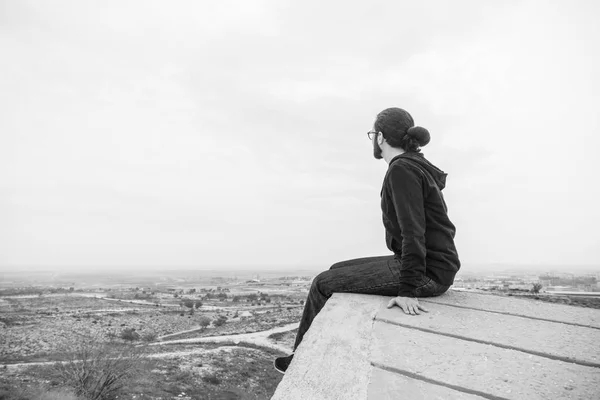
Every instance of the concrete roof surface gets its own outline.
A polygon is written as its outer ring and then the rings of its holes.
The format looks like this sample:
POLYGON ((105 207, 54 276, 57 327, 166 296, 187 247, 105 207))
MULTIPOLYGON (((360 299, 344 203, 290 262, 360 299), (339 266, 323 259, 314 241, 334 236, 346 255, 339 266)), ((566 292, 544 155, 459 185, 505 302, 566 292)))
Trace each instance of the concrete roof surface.
POLYGON ((451 291, 439 297, 420 300, 430 312, 416 316, 406 315, 398 308, 386 309, 390 297, 340 293, 334 294, 317 316, 296 352, 293 361, 273 396, 273 400, 291 400, 366 399, 370 400, 439 399, 600 399, 600 310, 485 294, 451 291))

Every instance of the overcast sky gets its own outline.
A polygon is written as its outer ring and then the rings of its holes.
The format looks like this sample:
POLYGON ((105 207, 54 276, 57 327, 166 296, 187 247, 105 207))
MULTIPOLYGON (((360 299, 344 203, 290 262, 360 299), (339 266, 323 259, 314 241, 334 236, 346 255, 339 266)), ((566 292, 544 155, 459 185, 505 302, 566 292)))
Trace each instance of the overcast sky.
POLYGON ((0 267, 129 267, 235 267, 242 268, 311 266, 324 269, 339 260, 386 253, 379 195, 387 164, 374 158, 366 135, 379 111, 392 105, 409 110, 417 123, 431 131, 432 140, 422 153, 448 175, 445 193, 451 219, 457 227, 456 243, 462 263, 469 268, 492 263, 565 265, 600 265, 600 128, 600 32, 598 21, 600 3, 593 1, 222 1, 48 1, 0 0, 0 267))

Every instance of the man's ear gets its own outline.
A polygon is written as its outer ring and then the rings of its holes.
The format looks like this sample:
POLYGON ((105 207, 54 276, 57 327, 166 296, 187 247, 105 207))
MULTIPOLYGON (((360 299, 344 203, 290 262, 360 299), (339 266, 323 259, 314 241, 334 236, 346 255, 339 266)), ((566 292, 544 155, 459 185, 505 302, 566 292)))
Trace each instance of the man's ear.
POLYGON ((381 146, 385 140, 385 138, 384 138, 382 133, 380 131, 379 134, 377 136, 377 141, 378 145, 380 145, 381 146))

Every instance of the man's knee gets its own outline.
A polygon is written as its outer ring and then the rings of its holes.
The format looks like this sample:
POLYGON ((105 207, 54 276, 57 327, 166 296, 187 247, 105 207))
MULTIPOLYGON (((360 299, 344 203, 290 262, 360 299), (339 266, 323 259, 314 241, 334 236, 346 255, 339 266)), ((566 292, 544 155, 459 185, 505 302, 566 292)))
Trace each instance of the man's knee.
POLYGON ((334 263, 329 269, 331 270, 334 269, 341 268, 345 266, 345 261, 341 261, 341 262, 334 263))
POLYGON ((321 272, 313 278, 311 286, 311 288, 317 288, 319 285, 323 280, 324 276, 324 272, 321 272))
POLYGON ((324 294, 323 291, 323 283, 325 282, 328 272, 329 271, 323 271, 314 278, 311 284, 311 286, 310 290, 313 291, 320 292, 318 293, 324 294))

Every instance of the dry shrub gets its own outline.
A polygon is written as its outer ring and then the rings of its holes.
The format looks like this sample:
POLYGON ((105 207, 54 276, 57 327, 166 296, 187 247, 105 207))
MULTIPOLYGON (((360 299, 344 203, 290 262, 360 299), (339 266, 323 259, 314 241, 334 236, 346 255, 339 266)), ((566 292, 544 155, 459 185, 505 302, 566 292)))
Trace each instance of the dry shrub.
POLYGON ((136 332, 134 328, 126 328, 121 332, 120 337, 123 339, 127 341, 135 341, 140 339, 140 335, 136 332))
POLYGON ((218 385, 222 382, 221 381, 215 374, 208 374, 204 376, 203 375, 202 379, 204 382, 209 383, 214 385, 218 385))
POLYGON ((143 340, 147 342, 152 342, 156 340, 158 336, 156 332, 146 332, 141 336, 142 340, 143 340))
POLYGON ((113 399, 125 386, 132 379, 142 373, 143 349, 138 347, 130 346, 124 346, 119 348, 102 343, 98 343, 93 340, 80 345, 67 361, 56 363, 54 369, 58 379, 65 385, 73 389, 75 394, 89 400, 104 400, 113 399))

